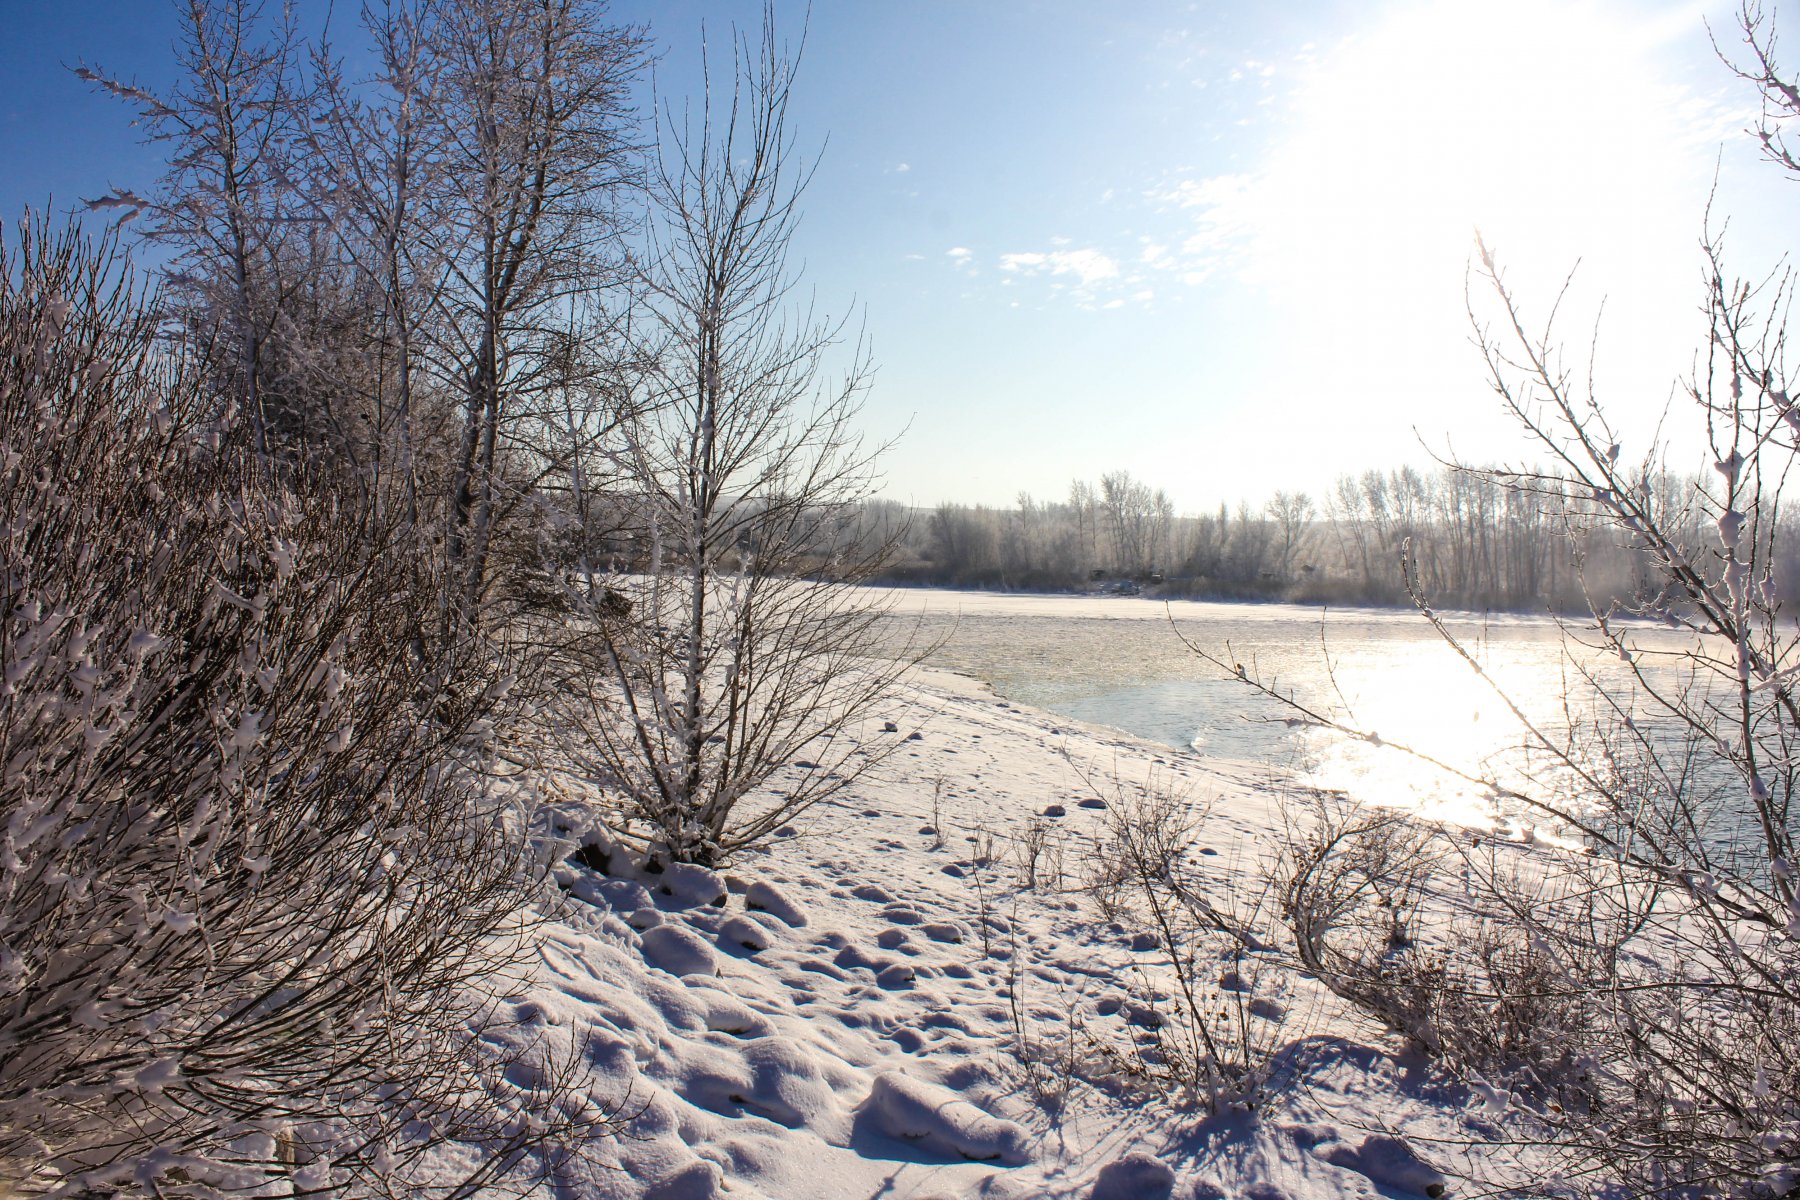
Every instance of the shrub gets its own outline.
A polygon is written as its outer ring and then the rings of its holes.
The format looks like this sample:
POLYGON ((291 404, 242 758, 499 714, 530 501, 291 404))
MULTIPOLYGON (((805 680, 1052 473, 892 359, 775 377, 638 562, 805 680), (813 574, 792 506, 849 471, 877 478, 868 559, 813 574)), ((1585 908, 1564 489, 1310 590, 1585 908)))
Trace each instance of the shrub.
POLYGON ((1255 931, 1263 896, 1249 896, 1241 911, 1218 907, 1209 897, 1215 890, 1197 871, 1198 839, 1207 811, 1187 794, 1153 780, 1142 787, 1117 781, 1105 788, 1090 779, 1089 786, 1107 802, 1107 826, 1089 861, 1086 887, 1103 912, 1155 945, 1157 970, 1136 970, 1130 999, 1121 1013, 1130 1044, 1106 1046, 1104 1054, 1122 1074, 1187 1090, 1207 1112, 1260 1105, 1271 1090, 1283 1005, 1272 1001, 1277 977, 1265 955, 1270 948, 1255 931))
POLYGON ((278 477, 250 450, 230 398, 208 390, 184 349, 158 341, 154 317, 111 247, 27 222, 11 251, 0 249, 0 1047, 0 1185, 47 1194, 216 1194, 285 1174, 300 1193, 394 1173, 445 1136, 484 1143, 486 1172, 502 1169, 540 1134, 480 1094, 482 1074, 467 1051, 485 1001, 469 985, 505 962, 533 887, 524 838, 474 770, 505 682, 477 649, 424 662, 414 634, 431 617, 403 531, 296 472, 278 477))

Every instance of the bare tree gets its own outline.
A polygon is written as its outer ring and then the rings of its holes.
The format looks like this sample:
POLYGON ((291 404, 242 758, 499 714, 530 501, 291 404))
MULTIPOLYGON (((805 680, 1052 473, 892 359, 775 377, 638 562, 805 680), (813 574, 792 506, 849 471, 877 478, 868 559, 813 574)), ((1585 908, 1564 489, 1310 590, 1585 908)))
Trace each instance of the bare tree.
POLYGON ((824 382, 825 359, 843 327, 792 308, 793 280, 786 261, 806 172, 796 158, 786 116, 795 72, 765 11, 760 41, 734 37, 732 85, 728 100, 707 93, 696 116, 665 115, 651 182, 656 207, 644 277, 655 340, 641 356, 650 366, 634 385, 641 398, 626 426, 625 499, 637 514, 636 544, 645 548, 636 573, 588 583, 595 653, 608 669, 595 690, 585 731, 596 767, 622 791, 659 857, 711 864, 761 837, 851 779, 868 760, 846 733, 869 714, 901 668, 873 657, 885 610, 851 587, 885 557, 885 542, 829 559, 812 553, 872 490, 874 454, 853 428, 868 369, 858 346, 841 381, 824 382), (607 614, 593 597, 629 597, 630 618, 607 614), (793 765, 780 790, 754 795, 776 772, 793 765))
POLYGON ((284 290, 296 284, 288 275, 285 252, 296 222, 304 218, 304 200, 291 185, 294 146, 305 108, 296 76, 296 35, 288 12, 271 27, 256 0, 187 0, 179 49, 183 81, 164 98, 82 66, 76 74, 135 106, 149 141, 169 147, 169 167, 161 187, 151 198, 123 190, 89 202, 91 208, 122 209, 126 220, 144 216, 147 236, 177 253, 169 277, 189 323, 209 328, 207 341, 225 352, 219 365, 244 401, 259 453, 269 453, 272 427, 284 424, 266 388, 270 367, 268 349, 284 290))
POLYGON ((515 453, 539 403, 548 410, 549 429, 562 424, 546 395, 565 382, 572 298, 617 275, 620 187, 635 169, 625 92, 644 60, 639 33, 603 24, 601 7, 589 0, 446 0, 433 8, 427 39, 432 49, 432 88, 418 98, 426 110, 439 186, 422 203, 416 236, 445 267, 446 283, 432 298, 441 320, 433 365, 461 396, 460 430, 449 482, 446 551, 469 614, 477 611, 485 589, 496 522, 529 488, 504 478, 509 446, 515 453))
POLYGON ((1276 524, 1277 532, 1276 554, 1280 579, 1291 582, 1297 557, 1301 551, 1313 516, 1313 503, 1307 494, 1279 491, 1265 504, 1265 512, 1276 524))
POLYGON ((375 80, 360 87, 347 79, 328 42, 315 45, 310 56, 317 87, 304 140, 321 181, 314 201, 344 261, 352 265, 374 298, 376 310, 357 347, 378 360, 368 391, 372 434, 366 457, 370 490, 380 504, 396 489, 408 522, 419 521, 420 421, 430 427, 426 324, 436 317, 434 299, 445 285, 447 266, 417 235, 421 210, 438 188, 442 159, 432 151, 439 138, 424 97, 430 94, 437 66, 431 39, 432 4, 393 0, 363 6, 361 18, 379 64, 375 80))
POLYGON ((1078 566, 1084 578, 1095 567, 1098 554, 1098 534, 1097 523, 1098 503, 1091 484, 1083 480, 1071 481, 1068 504, 1071 516, 1075 524, 1078 566))
POLYGON ((992 569, 996 558, 995 533, 990 524, 990 515, 986 509, 945 502, 934 508, 927 522, 934 559, 949 580, 957 583, 983 580, 992 569))
POLYGON ((1167 540, 1174 509, 1166 494, 1133 477, 1125 470, 1102 476, 1099 505, 1106 515, 1115 555, 1114 569, 1127 575, 1144 575, 1160 564, 1166 567, 1167 540))
POLYGON ((166 99, 84 69, 83 75, 139 106, 152 140, 169 145, 172 167, 152 200, 124 191, 94 203, 148 211, 150 234, 178 252, 177 292, 204 344, 231 348, 221 368, 253 418, 259 446, 342 466, 346 484, 382 495, 392 483, 410 519, 431 518, 431 540, 452 566, 437 632, 474 623, 491 583, 494 538, 509 517, 529 510, 544 479, 567 468, 546 454, 560 439, 572 365, 602 359, 597 350, 571 357, 570 343, 603 344, 613 317, 596 297, 623 279, 623 197, 637 166, 627 91, 645 60, 640 32, 607 24, 598 0, 388 0, 363 6, 360 20, 377 64, 370 79, 348 80, 327 43, 302 44, 287 10, 270 22, 253 0, 189 0, 183 81, 166 99))

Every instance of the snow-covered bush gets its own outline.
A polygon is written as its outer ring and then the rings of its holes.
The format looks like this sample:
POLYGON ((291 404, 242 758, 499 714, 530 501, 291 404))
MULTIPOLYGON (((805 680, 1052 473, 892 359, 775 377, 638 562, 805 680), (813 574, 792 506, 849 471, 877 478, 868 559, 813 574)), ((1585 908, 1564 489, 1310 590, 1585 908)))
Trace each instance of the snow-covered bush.
POLYGON ((479 742, 504 684, 484 660, 424 662, 412 649, 421 606, 406 537, 298 472, 272 478, 228 399, 209 391, 182 347, 166 345, 111 246, 28 222, 0 260, 0 1192, 202 1194, 259 1187, 278 1173, 298 1195, 389 1174, 445 1136, 478 1143, 486 1170, 500 1170, 544 1129, 481 1097, 483 1072, 467 1053, 484 1004, 466 985, 504 962, 531 885, 523 840, 478 785, 479 742))

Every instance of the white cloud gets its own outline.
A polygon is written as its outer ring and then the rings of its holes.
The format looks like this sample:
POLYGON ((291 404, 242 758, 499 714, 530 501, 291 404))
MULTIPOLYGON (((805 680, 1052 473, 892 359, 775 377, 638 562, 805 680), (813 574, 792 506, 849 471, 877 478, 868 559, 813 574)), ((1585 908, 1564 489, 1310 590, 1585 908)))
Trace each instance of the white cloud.
POLYGON ((1116 278, 1121 274, 1116 261, 1098 249, 1089 247, 1076 249, 1058 249, 1046 252, 1019 252, 1000 255, 1000 266, 1003 271, 1024 274, 1046 274, 1053 277, 1073 276, 1084 289, 1099 283, 1116 278))
POLYGON ((954 271, 963 276, 972 278, 981 274, 972 249, 965 246, 954 246, 946 251, 945 255, 954 271))
MULTIPOLYGON (((1086 310, 1121 307, 1129 294, 1123 290, 1142 281, 1125 274, 1116 258, 1096 247, 1064 248, 1059 247, 1050 250, 1013 252, 1000 255, 998 262, 1003 287, 1032 281, 1051 296, 1067 300, 1086 310)), ((1068 239, 1053 239, 1053 243, 1067 243, 1068 239)))
POLYGON ((911 168, 910 164, 906 162, 900 162, 893 168, 894 172, 902 174, 910 172, 911 168))

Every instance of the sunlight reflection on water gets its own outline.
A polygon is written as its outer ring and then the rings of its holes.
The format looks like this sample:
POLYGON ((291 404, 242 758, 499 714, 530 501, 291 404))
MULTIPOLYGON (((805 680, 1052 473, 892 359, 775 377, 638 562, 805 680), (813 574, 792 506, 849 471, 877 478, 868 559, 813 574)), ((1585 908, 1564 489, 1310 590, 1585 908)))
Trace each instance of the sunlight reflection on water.
MULTIPOLYGON (((1065 617, 1048 605, 1023 613, 926 613, 924 633, 946 639, 929 661, 985 680, 1008 698, 1210 756, 1272 763, 1294 771, 1300 782, 1375 803, 1413 807, 1434 818, 1484 827, 1503 825, 1561 840, 1567 832, 1497 808, 1486 790, 1454 778, 1391 747, 1407 744, 1461 768, 1512 782, 1527 770, 1546 776, 1541 752, 1527 752, 1525 732, 1505 702, 1414 613, 1361 610, 1322 612, 1289 605, 1181 604, 1175 623, 1190 641, 1251 671, 1314 709, 1337 715, 1380 738, 1381 745, 1311 725, 1186 651, 1157 602, 1119 599, 1119 617, 1096 615, 1093 603, 1074 603, 1065 617)), ((1447 617, 1450 627, 1526 718, 1557 739, 1587 718, 1581 707, 1564 705, 1565 685, 1578 662, 1620 681, 1619 667, 1577 647, 1571 658, 1556 622, 1545 617, 1447 617)), ((1634 640, 1654 641, 1656 632, 1633 630, 1634 640)))

